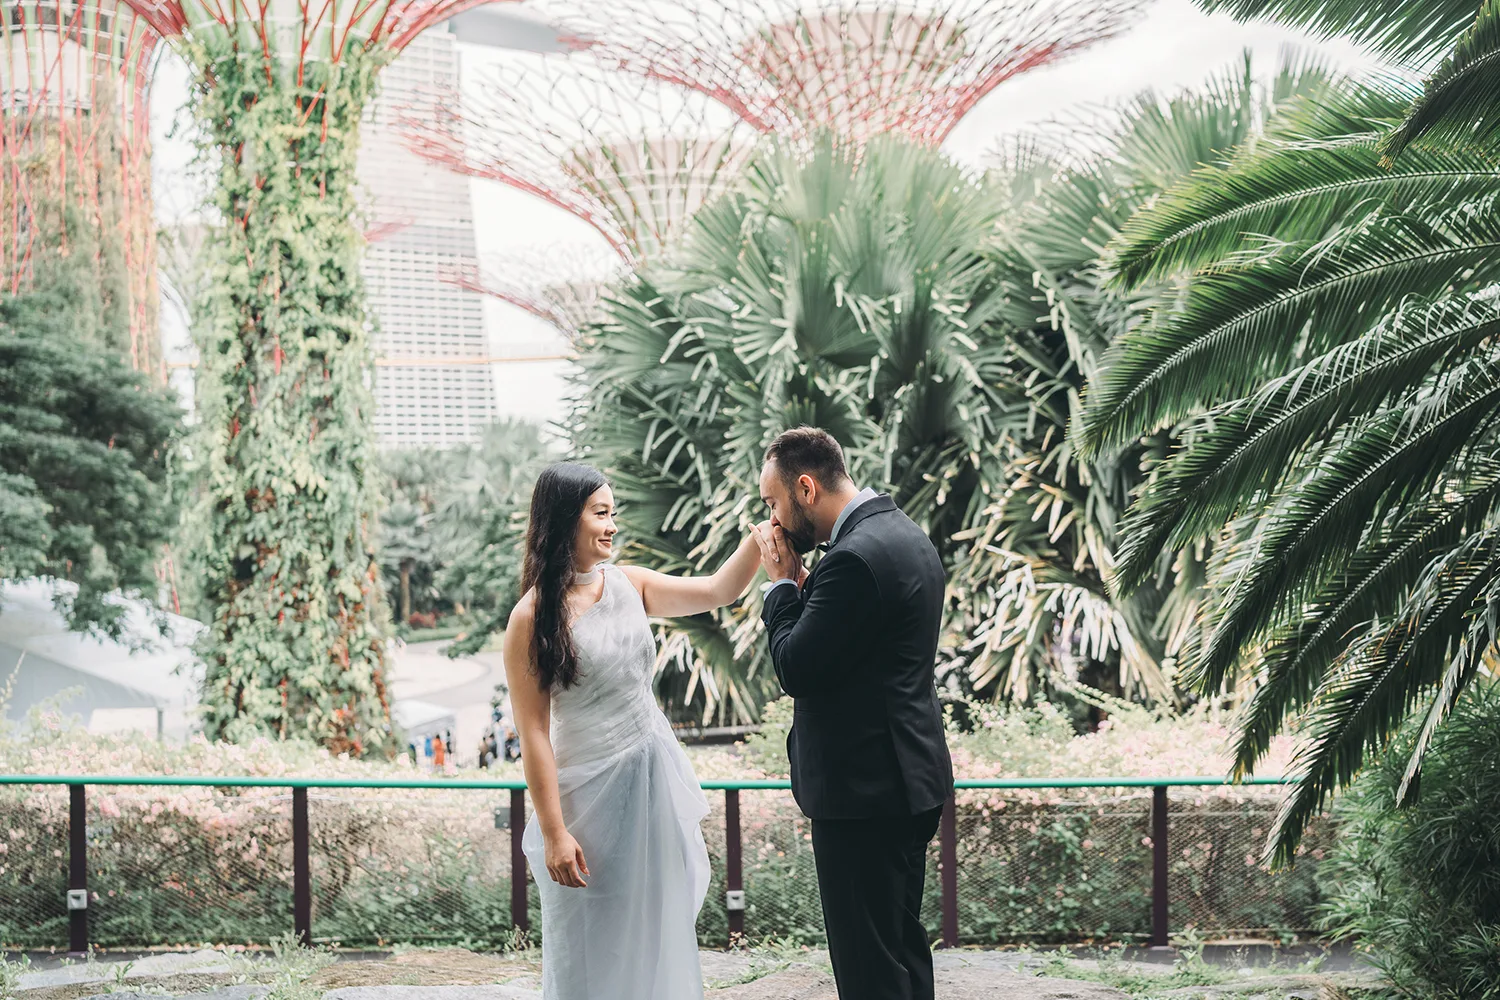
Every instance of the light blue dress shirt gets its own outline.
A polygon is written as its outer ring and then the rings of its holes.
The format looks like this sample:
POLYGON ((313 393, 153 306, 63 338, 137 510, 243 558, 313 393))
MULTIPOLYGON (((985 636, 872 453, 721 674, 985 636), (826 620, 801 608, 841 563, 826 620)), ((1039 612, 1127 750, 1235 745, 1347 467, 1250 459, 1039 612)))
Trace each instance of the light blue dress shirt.
MULTIPOLYGON (((829 544, 832 545, 837 539, 848 517, 861 505, 875 498, 879 495, 875 490, 867 487, 861 490, 842 510, 836 520, 831 530, 829 544)), ((787 585, 796 586, 796 581, 790 578, 784 578, 765 585, 763 595, 778 586, 787 585)))

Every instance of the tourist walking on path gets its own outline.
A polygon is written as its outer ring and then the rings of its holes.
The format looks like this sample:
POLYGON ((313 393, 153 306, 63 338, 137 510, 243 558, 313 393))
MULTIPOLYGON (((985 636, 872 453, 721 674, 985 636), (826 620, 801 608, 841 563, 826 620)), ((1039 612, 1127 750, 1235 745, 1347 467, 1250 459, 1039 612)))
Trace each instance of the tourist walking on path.
POLYGON ((889 496, 857 488, 847 473, 841 447, 826 431, 803 427, 780 434, 766 453, 759 489, 772 514, 769 527, 755 530, 770 580, 762 613, 776 675, 795 705, 788 745, 794 797, 812 823, 812 841, 832 966, 842 1000, 934 1000, 934 973, 929 941, 920 914, 928 850, 954 782, 933 675, 946 584, 940 558, 926 534, 899 510, 889 496), (816 547, 826 551, 810 574, 800 559, 816 547))
POLYGON ((536 809, 523 834, 523 847, 541 892, 544 996, 549 1000, 699 1000, 703 995, 695 922, 709 885, 709 861, 699 825, 709 807, 690 764, 653 695, 652 684, 657 652, 648 617, 689 616, 729 604, 745 592, 758 567, 758 546, 750 536, 711 577, 678 577, 610 563, 615 532, 613 495, 602 474, 587 466, 565 463, 543 470, 532 496, 521 597, 504 635, 504 660, 525 775, 536 809))

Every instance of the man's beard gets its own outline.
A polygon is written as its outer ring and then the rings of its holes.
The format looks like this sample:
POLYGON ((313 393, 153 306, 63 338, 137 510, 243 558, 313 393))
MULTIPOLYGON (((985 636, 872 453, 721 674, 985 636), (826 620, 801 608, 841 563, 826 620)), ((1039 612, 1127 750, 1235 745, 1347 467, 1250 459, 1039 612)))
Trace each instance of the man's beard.
POLYGON ((783 534, 794 551, 800 555, 804 555, 816 548, 816 534, 814 526, 801 504, 793 498, 791 502, 791 517, 779 519, 783 534))

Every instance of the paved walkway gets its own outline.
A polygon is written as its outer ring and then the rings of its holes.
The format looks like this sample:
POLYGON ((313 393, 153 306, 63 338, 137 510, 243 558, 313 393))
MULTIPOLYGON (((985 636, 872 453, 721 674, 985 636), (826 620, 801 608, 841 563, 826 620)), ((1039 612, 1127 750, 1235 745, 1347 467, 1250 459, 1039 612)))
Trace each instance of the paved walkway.
POLYGON ((456 756, 462 766, 472 766, 475 762, 477 741, 491 721, 491 699, 497 685, 505 682, 503 659, 499 651, 483 651, 468 657, 450 659, 444 652, 449 643, 445 641, 407 643, 391 652, 390 686, 395 699, 416 699, 450 709, 455 719, 454 735, 456 756))
MULTIPOLYGON (((1160 980, 1161 987, 1129 992, 1095 982, 1041 975, 1047 956, 1011 951, 959 950, 936 955, 940 1000, 1175 1000, 1312 1000, 1341 993, 1324 992, 1325 986, 1371 986, 1369 974, 1267 974, 1246 969, 1217 986, 1181 986, 1169 967, 1148 963, 1125 963, 1126 970, 1141 981, 1160 980)), ((315 973, 298 993, 327 1000, 541 1000, 536 955, 488 955, 450 949, 406 952, 381 959, 340 961, 315 973)), ((214 951, 155 955, 129 962, 90 961, 23 974, 18 1000, 158 1000, 166 994, 184 1000, 261 1000, 271 989, 252 980, 267 979, 270 966, 214 951)), ((839 1000, 824 952, 751 951, 730 953, 705 951, 702 956, 708 1000, 839 1000)), ((1069 969, 1085 975, 1100 968, 1097 962, 1069 960, 1069 969)))

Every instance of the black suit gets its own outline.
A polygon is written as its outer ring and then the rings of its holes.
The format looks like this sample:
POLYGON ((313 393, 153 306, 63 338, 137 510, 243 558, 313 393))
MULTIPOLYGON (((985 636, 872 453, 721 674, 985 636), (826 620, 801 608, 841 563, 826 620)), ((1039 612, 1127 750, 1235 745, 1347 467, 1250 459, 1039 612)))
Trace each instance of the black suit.
POLYGON ((831 956, 841 996, 847 1000, 932 1000, 932 962, 926 932, 919 919, 927 849, 954 783, 933 676, 945 588, 942 565, 927 535, 882 494, 853 510, 802 589, 779 585, 766 594, 763 611, 773 663, 783 689, 795 699, 794 722, 788 741, 794 797, 813 822, 813 840, 831 956))

